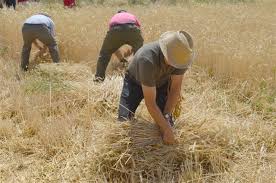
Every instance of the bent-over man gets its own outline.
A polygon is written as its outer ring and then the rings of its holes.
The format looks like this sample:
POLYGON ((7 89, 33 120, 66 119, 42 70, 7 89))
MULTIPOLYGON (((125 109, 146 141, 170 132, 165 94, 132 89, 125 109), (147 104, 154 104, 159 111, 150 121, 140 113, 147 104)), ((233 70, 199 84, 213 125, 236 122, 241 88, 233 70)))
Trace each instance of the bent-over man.
MULTIPOLYGON (((95 81, 103 81, 105 78, 105 73, 112 54, 117 51, 120 47, 126 44, 130 45, 132 48, 132 52, 135 53, 143 44, 143 36, 142 38, 140 27, 141 27, 140 23, 136 17, 132 14, 127 12, 124 10, 119 10, 111 19, 109 23, 109 30, 107 33, 100 51, 99 58, 98 57, 96 72, 95 77, 95 81)), ((121 62, 125 62, 127 61, 122 58, 121 62)), ((118 53, 116 54, 120 57, 123 57, 118 53)))
POLYGON ((136 110, 142 99, 144 98, 147 109, 154 120, 160 128, 164 143, 167 144, 174 144, 174 135, 172 129, 172 112, 180 96, 181 87, 184 73, 191 64, 194 58, 193 41, 189 33, 182 31, 177 31, 175 32, 171 31, 162 34, 158 41, 146 44, 136 52, 132 61, 129 65, 124 80, 123 88, 120 99, 119 112, 118 120, 120 121, 131 120, 134 116, 136 110))
POLYGON ((24 43, 22 51, 21 66, 22 70, 27 71, 28 69, 30 53, 32 45, 32 42, 38 48, 42 51, 45 50, 45 47, 48 47, 51 57, 54 63, 56 63, 60 62, 59 52, 55 38, 55 32, 54 27, 55 29, 54 23, 48 14, 42 13, 40 13, 32 16, 26 20, 23 26, 22 31, 23 39, 24 43), (44 48, 40 46, 39 45, 36 40, 38 40, 37 39, 44 44, 44 48))

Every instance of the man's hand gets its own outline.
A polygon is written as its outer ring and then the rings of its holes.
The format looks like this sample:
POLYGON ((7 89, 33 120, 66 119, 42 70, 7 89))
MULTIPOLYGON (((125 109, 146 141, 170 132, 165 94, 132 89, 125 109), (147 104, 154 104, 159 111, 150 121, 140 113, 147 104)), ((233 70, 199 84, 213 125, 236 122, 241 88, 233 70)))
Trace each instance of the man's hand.
POLYGON ((175 143, 174 135, 172 129, 173 128, 166 128, 168 129, 164 130, 163 135, 163 142, 167 145, 171 145, 175 143))
POLYGON ((174 142, 174 137, 172 129, 170 125, 163 115, 158 106, 156 103, 156 87, 150 87, 142 85, 143 94, 144 94, 145 103, 150 114, 154 120, 160 128, 164 143, 167 144, 173 144, 174 142))

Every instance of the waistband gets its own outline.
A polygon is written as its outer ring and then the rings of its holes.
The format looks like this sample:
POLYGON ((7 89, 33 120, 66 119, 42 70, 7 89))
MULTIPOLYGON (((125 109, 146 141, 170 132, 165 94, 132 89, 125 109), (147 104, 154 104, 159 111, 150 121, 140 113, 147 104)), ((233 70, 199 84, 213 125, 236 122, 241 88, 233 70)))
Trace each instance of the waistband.
POLYGON ((140 82, 136 80, 137 79, 128 72, 130 71, 126 71, 125 73, 125 77, 132 82, 136 84, 141 85, 141 83, 140 82))
POLYGON ((23 26, 45 26, 48 27, 44 24, 34 24, 24 23, 23 26))
POLYGON ((126 28, 134 27, 139 28, 136 24, 132 23, 127 23, 123 24, 115 24, 110 26, 110 29, 117 28, 121 28, 128 27, 126 28))

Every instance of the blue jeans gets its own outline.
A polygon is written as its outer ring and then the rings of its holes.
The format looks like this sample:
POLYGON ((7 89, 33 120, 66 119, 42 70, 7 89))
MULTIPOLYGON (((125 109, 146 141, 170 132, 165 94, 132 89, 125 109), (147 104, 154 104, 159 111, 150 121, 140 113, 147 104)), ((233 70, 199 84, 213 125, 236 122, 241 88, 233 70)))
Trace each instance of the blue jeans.
MULTIPOLYGON (((129 74, 126 74, 124 80, 123 88, 121 94, 118 115, 118 120, 120 121, 124 121, 133 119, 135 112, 143 98, 144 98, 142 88, 142 86, 135 81, 129 74)), ((157 94, 156 98, 156 102, 162 113, 164 109, 167 101, 169 83, 169 81, 163 85, 157 88, 156 87, 157 94)))

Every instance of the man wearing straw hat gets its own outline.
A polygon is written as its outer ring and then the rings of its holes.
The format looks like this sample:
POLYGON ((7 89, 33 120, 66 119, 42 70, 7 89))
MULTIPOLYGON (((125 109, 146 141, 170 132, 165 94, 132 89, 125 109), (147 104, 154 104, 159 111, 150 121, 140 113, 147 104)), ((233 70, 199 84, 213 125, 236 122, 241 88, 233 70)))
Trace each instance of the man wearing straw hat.
POLYGON ((48 14, 44 13, 41 13, 34 15, 27 19, 24 23, 22 30, 23 39, 24 43, 22 50, 21 67, 22 71, 27 71, 28 69, 30 53, 32 45, 32 42, 41 52, 45 52, 46 47, 48 47, 51 57, 54 63, 56 63, 60 62, 59 52, 55 38, 54 23, 48 14), (39 39, 44 45, 44 47, 39 46, 36 40, 39 39))
POLYGON ((183 76, 185 72, 192 63, 194 58, 193 41, 189 33, 182 31, 169 31, 160 36, 159 40, 145 45, 138 50, 135 55, 127 70, 120 99, 118 120, 120 121, 131 120, 134 116, 136 109, 144 97, 146 106, 150 114, 159 127, 165 144, 174 144, 174 135, 172 129, 173 123, 171 114, 178 101, 180 94, 183 76))
POLYGON ((122 63, 127 62, 120 53, 121 52, 116 52, 120 47, 126 44, 132 47, 132 52, 135 53, 143 44, 143 39, 140 28, 140 23, 136 17, 132 14, 124 10, 119 10, 111 19, 109 23, 109 30, 106 35, 102 46, 100 52, 97 64, 96 72, 95 77, 95 81, 100 82, 105 79, 105 73, 112 54, 115 53, 118 58, 119 58, 122 63))

